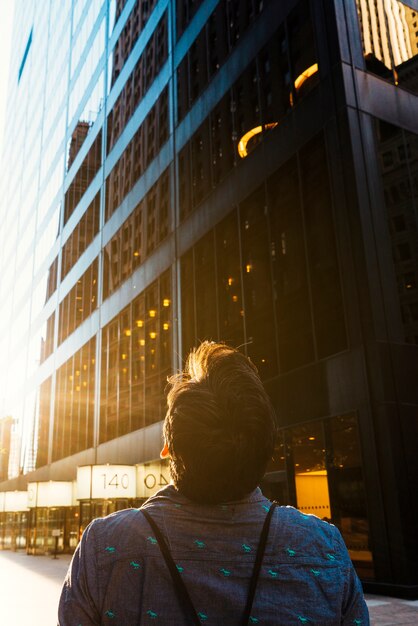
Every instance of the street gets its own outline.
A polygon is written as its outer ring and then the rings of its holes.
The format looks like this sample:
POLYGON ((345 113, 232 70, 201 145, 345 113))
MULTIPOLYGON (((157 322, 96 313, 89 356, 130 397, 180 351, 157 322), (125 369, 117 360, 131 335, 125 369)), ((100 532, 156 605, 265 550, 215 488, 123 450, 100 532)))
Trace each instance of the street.
MULTIPOLYGON (((61 588, 70 560, 70 555, 62 555, 56 559, 44 556, 29 556, 22 552, 15 552, 3 551, 0 555, 0 621, 3 626, 56 626, 57 620, 57 607, 61 588)), ((391 626, 414 625, 418 624, 418 601, 408 601, 379 596, 365 596, 369 608, 372 626, 391 626)))

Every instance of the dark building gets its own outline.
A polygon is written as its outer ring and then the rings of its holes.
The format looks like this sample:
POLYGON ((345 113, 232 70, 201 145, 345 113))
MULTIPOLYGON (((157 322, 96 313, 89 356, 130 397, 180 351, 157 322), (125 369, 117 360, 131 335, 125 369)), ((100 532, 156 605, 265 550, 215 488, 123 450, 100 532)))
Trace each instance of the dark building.
MULTIPOLYGON (((262 487, 268 496, 330 520, 340 528, 357 569, 368 589, 416 598, 418 594, 418 384, 418 1, 365 3, 354 0, 187 0, 67 2, 65 12, 29 13, 15 50, 20 50, 18 84, 13 86, 11 100, 28 120, 31 100, 16 101, 30 87, 34 69, 42 68, 45 110, 40 113, 39 187, 31 200, 38 216, 34 234, 28 237, 34 259, 33 277, 6 306, 13 329, 19 302, 31 299, 26 344, 7 339, 13 372, 15 342, 29 363, 21 391, 10 391, 10 414, 22 422, 23 474, 0 484, 1 491, 29 488, 28 551, 50 547, 53 527, 63 528, 60 549, 71 549, 88 519, 140 501, 167 480, 167 469, 158 459, 165 406, 163 392, 167 375, 180 367, 189 349, 203 339, 222 340, 239 347, 254 361, 277 409, 282 426, 277 448, 262 487), (76 484, 77 493, 69 501, 48 500, 43 485, 50 481, 76 484), (136 491, 128 493, 129 466, 136 466, 136 491), (90 467, 90 491, 80 487, 85 465, 90 467), (56 136, 49 120, 62 114, 61 135, 56 136), (55 94, 63 69, 68 74, 59 97, 55 94), (102 477, 102 491, 93 485, 95 472, 102 477), (47 43, 39 40, 47 27, 47 43), (48 243, 42 231, 50 227, 48 243)), ((4 268, 20 267, 8 245, 1 260, 4 268)), ((9 124, 9 149, 13 165, 13 126, 9 124)), ((27 202, 20 210, 19 224, 23 225, 27 202)), ((3 295, 13 282, 6 277, 3 295)))

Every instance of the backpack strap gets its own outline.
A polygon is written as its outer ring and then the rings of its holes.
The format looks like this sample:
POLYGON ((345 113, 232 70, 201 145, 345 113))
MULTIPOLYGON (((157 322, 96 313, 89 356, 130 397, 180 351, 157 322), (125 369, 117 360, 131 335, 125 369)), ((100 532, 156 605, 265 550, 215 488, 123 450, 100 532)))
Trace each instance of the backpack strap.
MULTIPOLYGON (((152 517, 146 510, 141 508, 141 511, 151 527, 154 533, 166 564, 169 570, 177 597, 184 614, 190 618, 195 626, 202 626, 184 582, 174 562, 167 544, 158 526, 152 517)), ((248 595, 242 621, 242 626, 247 626, 249 619, 254 599, 260 571, 268 536, 272 515, 277 504, 273 502, 270 507, 264 522, 258 546, 250 582, 248 595)))
POLYGON ((278 503, 274 502, 271 505, 264 522, 258 546, 249 588, 246 605, 241 625, 246 626, 249 620, 260 572, 261 566, 265 551, 272 515, 278 503))
POLYGON ((170 551, 164 538, 158 526, 148 512, 143 509, 140 509, 153 530, 166 564, 169 570, 177 597, 184 614, 189 617, 196 626, 201 626, 201 623, 192 602, 184 582, 172 558, 170 551))

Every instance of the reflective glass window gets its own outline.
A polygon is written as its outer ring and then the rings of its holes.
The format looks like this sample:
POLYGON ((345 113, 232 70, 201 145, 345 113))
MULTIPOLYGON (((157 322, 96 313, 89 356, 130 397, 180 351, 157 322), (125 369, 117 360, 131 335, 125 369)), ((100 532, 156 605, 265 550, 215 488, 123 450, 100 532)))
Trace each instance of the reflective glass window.
POLYGON ((183 32, 193 17, 203 0, 176 0, 176 8, 177 30, 177 36, 179 37, 183 32))
POLYGON ((41 348, 40 363, 42 363, 46 358, 52 354, 54 346, 54 340, 55 318, 55 313, 54 311, 48 319, 46 323, 46 334, 45 339, 42 343, 41 348))
POLYGON ((212 230, 197 243, 194 249, 195 277, 196 323, 196 333, 199 340, 207 339, 212 340, 218 338, 217 309, 217 296, 216 285, 214 231, 212 230))
POLYGON ((57 287, 57 283, 58 261, 58 257, 56 257, 50 267, 48 271, 47 288, 45 302, 48 301, 51 296, 55 291, 57 287))
POLYGON ((57 460, 93 446, 94 403, 95 385, 95 351, 96 341, 94 337, 79 350, 57 370, 56 375, 52 459, 57 460))
MULTIPOLYGON (((66 224, 87 189, 97 173, 101 166, 102 154, 101 148, 102 138, 102 133, 101 129, 93 142, 87 154, 67 190, 65 196, 64 224, 66 224)), ((89 124, 80 121, 77 125, 73 133, 69 151, 67 169, 69 169, 74 161, 78 151, 78 142, 84 142, 85 137, 89 130, 89 124)))
POLYGON ((272 268, 279 349, 280 367, 283 372, 313 361, 314 348, 312 314, 309 293, 303 219, 300 198, 297 159, 293 158, 270 177, 267 183, 271 236, 270 249, 272 268))
POLYGON ((172 369, 172 321, 171 284, 170 273, 166 272, 140 294, 102 330, 101 389, 100 412, 100 441, 104 442, 157 421, 164 417, 165 405, 164 389, 168 375, 172 369))
MULTIPOLYGON (((315 515, 338 526, 357 571, 360 576, 370 579, 374 579, 374 569, 372 553, 370 547, 370 535, 363 476, 361 450, 357 416, 352 413, 306 424, 283 430, 284 439, 280 438, 276 447, 273 464, 273 479, 274 477, 274 464, 278 462, 280 470, 285 470, 289 479, 289 500, 302 512, 315 515)), ((275 480, 284 478, 280 473, 275 480)))
POLYGON ((292 92, 291 105, 295 104, 312 90, 318 82, 318 68, 313 29, 309 5, 309 0, 301 0, 289 14, 287 18, 287 44, 289 48, 289 52, 292 74, 292 92))
POLYGON ((93 240, 99 231, 100 213, 100 192, 98 192, 63 247, 62 252, 61 279, 62 281, 64 278, 93 240))
MULTIPOLYGON (((139 36, 146 24, 158 0, 136 0, 133 8, 128 18, 116 43, 112 54, 113 60, 111 68, 111 84, 113 85, 130 55, 137 41, 139 36)), ((119 17, 127 0, 122 0, 122 2, 117 2, 116 11, 116 22, 119 17)))
POLYGON ((328 479, 332 512, 332 521, 340 528, 351 557, 360 576, 367 578, 374 578, 373 561, 370 546, 370 535, 366 503, 366 498, 362 468, 362 463, 357 420, 356 415, 338 416, 324 422, 326 438, 328 479))
POLYGON ((418 223, 416 211, 418 200, 418 135, 377 119, 375 124, 379 158, 380 173, 385 199, 387 221, 392 245, 392 257, 397 281, 399 300, 402 316, 405 342, 418 344, 418 287, 418 223), (389 161, 387 154, 392 155, 389 161))
POLYGON ((304 146, 300 153, 300 170, 308 261, 315 332, 317 348, 319 358, 344 350, 347 344, 341 282, 340 277, 333 218, 333 208, 324 140, 321 134, 304 146))
POLYGON ((169 233, 171 213, 169 186, 169 170, 167 169, 139 203, 131 214, 104 248, 104 284, 103 289, 104 299, 122 284, 156 247, 162 242, 169 233))
POLYGON ((97 307, 97 292, 98 262, 97 257, 77 282, 60 304, 59 311, 59 331, 58 340, 59 344, 63 342, 97 307))
POLYGON ((2 447, 3 452, 0 456, 0 481, 5 481, 8 479, 8 475, 9 453, 11 441, 13 421, 14 423, 13 417, 7 416, 9 417, 3 417, 0 421, 0 443, 2 447))
POLYGON ((185 357, 195 345, 196 332, 195 325, 195 304, 194 273, 193 248, 181 257, 181 306, 182 336, 182 353, 185 357))
POLYGON ((132 363, 131 367, 132 373, 132 385, 131 408, 132 430, 136 430, 145 426, 145 407, 144 403, 145 395, 145 347, 146 343, 145 334, 145 298, 143 293, 134 300, 132 307, 132 363))
POLYGON ((247 351, 249 355, 256 365, 262 378, 268 378, 277 374, 277 360, 275 328, 273 313, 273 308, 271 270, 268 241, 267 207, 264 184, 240 204, 240 220, 242 255, 242 268, 247 351))
MULTIPOLYGON (((125 84, 112 109, 108 116, 107 125, 107 152, 109 153, 114 145, 145 94, 158 74, 167 58, 168 51, 167 26, 167 14, 165 13, 161 19, 125 84)), ((115 47, 114 54, 120 54, 115 47)), ((113 65, 115 75, 117 65, 113 65)), ((112 75, 112 85, 115 79, 112 75)))
POLYGON ((236 155, 235 146, 233 142, 234 135, 233 126, 233 119, 231 113, 233 106, 230 92, 228 92, 213 110, 210 116, 210 137, 211 159, 212 183, 213 187, 217 186, 226 176, 234 166, 236 155))
POLYGON ((356 0, 360 31, 362 40, 365 63, 367 70, 395 84, 415 92, 417 91, 416 74, 416 69, 418 54, 418 33, 417 20, 418 12, 416 8, 408 6, 408 2, 402 2, 398 0, 382 3, 363 2, 360 0, 356 0))
POLYGON ((237 347, 244 344, 244 306, 242 290, 240 255, 237 243, 239 239, 237 211, 233 211, 230 215, 217 225, 215 229, 216 243, 217 273, 217 287, 219 322, 219 337, 233 347, 237 347))
MULTIPOLYGON (((235 47, 240 41, 245 32, 261 11, 266 2, 249 0, 239 1, 220 0, 206 23, 196 37, 178 68, 177 74, 178 100, 178 121, 182 119, 207 86, 212 77, 216 74, 235 47)), ((194 15, 201 3, 191 0, 187 2, 177 2, 177 30, 179 36, 182 32, 194 15)))
POLYGON ((285 440, 284 439, 284 433, 280 432, 276 443, 274 453, 272 458, 267 465, 265 476, 261 482, 260 486, 264 495, 271 500, 274 500, 281 505, 288 505, 290 501, 289 497, 286 456, 287 456, 285 440))
POLYGON ((157 155, 168 138, 168 91, 167 86, 160 95, 158 99, 124 151, 112 170, 106 180, 106 220, 108 220, 132 188, 143 172, 157 155))
POLYGON ((331 520, 331 509, 326 462, 326 450, 322 422, 313 422, 309 424, 290 429, 286 432, 288 444, 291 450, 291 457, 290 461, 294 469, 296 496, 296 505, 298 509, 307 514, 314 514, 322 519, 331 520))

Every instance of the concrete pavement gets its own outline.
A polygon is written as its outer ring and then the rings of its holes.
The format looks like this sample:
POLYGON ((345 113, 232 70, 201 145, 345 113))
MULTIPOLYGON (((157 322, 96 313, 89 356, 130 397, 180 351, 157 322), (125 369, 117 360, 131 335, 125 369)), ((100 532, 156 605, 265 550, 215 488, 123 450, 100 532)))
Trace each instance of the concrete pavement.
POLYGON ((29 556, 22 552, 1 551, 0 556, 0 625, 5 626, 57 626, 57 607, 63 580, 70 561, 70 556, 64 555, 56 559, 43 556, 29 556))
MULTIPOLYGON (((1 551, 0 556, 0 624, 6 626, 56 626, 57 607, 61 588, 71 557, 67 555, 60 556, 56 559, 45 556, 28 556, 23 552, 17 552, 1 551)), ((409 601, 380 596, 365 595, 369 609, 372 626, 387 626, 418 625, 418 601, 409 601)))
POLYGON ((366 595, 366 601, 369 609, 371 626, 385 626, 418 625, 418 600, 412 601, 403 600, 382 596, 366 595))

